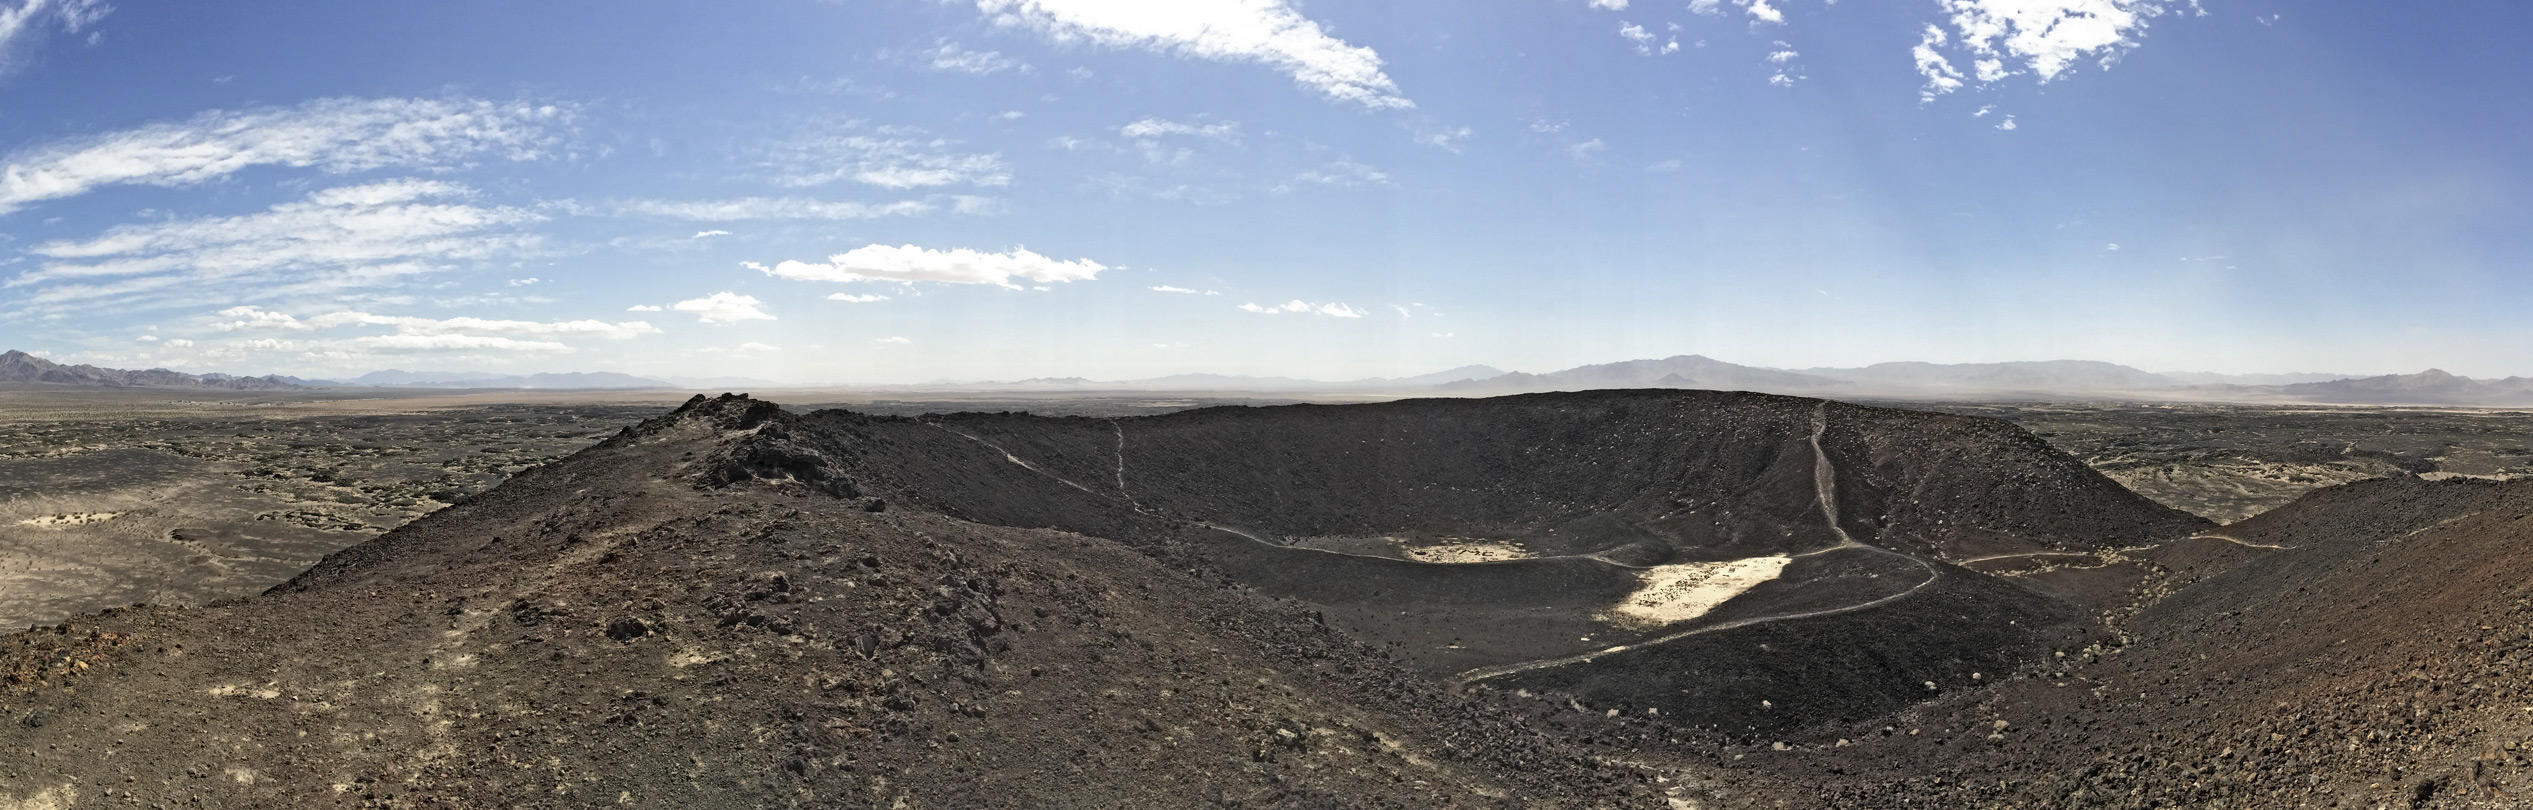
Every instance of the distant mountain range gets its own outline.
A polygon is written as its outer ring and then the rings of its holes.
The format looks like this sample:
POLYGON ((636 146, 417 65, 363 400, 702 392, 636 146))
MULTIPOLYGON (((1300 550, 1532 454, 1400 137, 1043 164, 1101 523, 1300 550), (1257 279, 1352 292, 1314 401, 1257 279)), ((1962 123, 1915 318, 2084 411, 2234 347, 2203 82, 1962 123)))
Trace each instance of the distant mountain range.
POLYGON ((2107 362, 2070 360, 1970 364, 1886 363, 1858 368, 1815 368, 1791 371, 1742 366, 1693 354, 1662 359, 1591 365, 1543 374, 1510 373, 1491 378, 1465 380, 1438 386, 1439 393, 1478 395, 1632 387, 1728 389, 1823 397, 1924 399, 2022 399, 2093 398, 2133 400, 2268 401, 2379 405, 2533 406, 2533 379, 2520 377, 2480 381, 2434 369, 2415 374, 2357 378, 2325 374, 2231 375, 2200 373, 2158 374, 2107 362))
POLYGON ((669 389, 685 387, 671 382, 611 372, 540 373, 525 375, 501 375, 479 372, 412 372, 391 369, 370 373, 346 380, 305 380, 303 384, 326 387, 381 387, 545 389, 669 389))
POLYGON ((1114 391, 1259 391, 1336 393, 1415 391, 1460 381, 1503 376, 1507 372, 1490 366, 1472 365, 1429 374, 1398 378, 1371 378, 1334 382, 1285 377, 1267 377, 1194 373, 1123 381, 1099 381, 1078 377, 1034 378, 1017 381, 970 383, 948 382, 911 386, 921 388, 950 388, 967 390, 1056 391, 1081 390, 1114 391))
MULTIPOLYGON (((1740 365, 1696 354, 1625 361, 1534 374, 1473 365, 1409 377, 1322 381, 1287 377, 1187 374, 1123 381, 1100 381, 1077 377, 859 387, 903 390, 1031 392, 1251 392, 1409 396, 1478 396, 1622 388, 1673 388, 1733 390, 1848 399, 1998 400, 2100 399, 2142 401, 2289 402, 2320 404, 2533 407, 2533 377, 2477 380, 2434 369, 2414 374, 2365 377, 2312 373, 2231 375, 2196 372, 2156 373, 2108 362, 2073 360, 1959 364, 1894 362, 1854 368, 1775 369, 1740 365)), ((272 390, 311 387, 375 387, 469 389, 772 389, 792 386, 742 377, 655 379, 611 372, 587 372, 502 375, 480 372, 413 372, 391 369, 342 380, 185 374, 164 369, 132 371, 56 363, 15 350, 0 354, 0 383, 272 390)))
POLYGON ((301 387, 281 377, 237 377, 219 374, 195 375, 157 368, 137 371, 105 368, 88 365, 64 365, 16 350, 0 353, 0 383, 29 383, 97 387, 154 387, 241 390, 278 390, 301 387))

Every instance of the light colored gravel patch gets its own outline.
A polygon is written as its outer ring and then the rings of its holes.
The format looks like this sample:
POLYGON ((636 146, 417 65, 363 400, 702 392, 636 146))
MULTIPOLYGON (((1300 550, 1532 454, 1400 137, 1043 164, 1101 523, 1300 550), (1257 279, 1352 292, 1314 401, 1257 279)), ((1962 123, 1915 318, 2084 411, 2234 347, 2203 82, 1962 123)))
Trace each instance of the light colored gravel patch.
POLYGON ((1753 587, 1777 578, 1792 558, 1780 555, 1718 562, 1698 562, 1656 566, 1639 573, 1640 586, 1604 617, 1617 623, 1662 626, 1696 618, 1753 587))
POLYGON ((1421 562, 1438 563, 1474 563, 1524 559, 1534 556, 1518 543, 1494 541, 1468 541, 1430 545, 1402 547, 1402 552, 1410 559, 1421 562))
POLYGON ((58 528, 84 525, 102 522, 120 516, 120 512, 78 512, 65 514, 45 515, 19 521, 20 524, 42 528, 58 528))

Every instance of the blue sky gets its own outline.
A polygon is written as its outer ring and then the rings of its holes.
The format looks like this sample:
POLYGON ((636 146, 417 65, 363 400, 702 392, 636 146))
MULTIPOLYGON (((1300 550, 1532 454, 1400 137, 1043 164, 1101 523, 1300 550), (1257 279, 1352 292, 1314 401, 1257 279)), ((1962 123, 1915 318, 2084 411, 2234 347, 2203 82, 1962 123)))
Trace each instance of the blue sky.
POLYGON ((1208 372, 1342 378, 1415 374, 1473 362, 1531 371, 1685 352, 1774 367, 2085 358, 2169 371, 2533 374, 2527 185, 2529 5, 2511 2, 2349 3, 2099 0, 1527 0, 1349 3, 1278 0, 909 0, 704 2, 377 3, 0 0, 0 345, 98 365, 321 376, 379 370, 614 371, 842 383, 1208 372))

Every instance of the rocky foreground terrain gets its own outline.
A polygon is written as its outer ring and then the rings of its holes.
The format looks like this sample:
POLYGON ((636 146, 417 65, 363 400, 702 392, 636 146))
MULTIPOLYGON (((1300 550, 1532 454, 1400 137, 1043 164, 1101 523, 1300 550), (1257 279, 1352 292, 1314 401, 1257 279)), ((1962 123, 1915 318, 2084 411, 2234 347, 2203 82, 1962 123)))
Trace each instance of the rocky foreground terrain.
POLYGON ((0 641, 0 807, 178 806, 1567 807, 2515 807, 2533 739, 2532 485, 2404 477, 2322 489, 2260 518, 2222 527, 2134 495, 2028 433, 2001 422, 1760 395, 1643 390, 1353 406, 1212 409, 1126 419, 792 413, 742 396, 697 401, 324 561, 269 594, 196 608, 115 609, 0 641))
POLYGON ((32 397, 0 407, 0 627, 15 629, 131 603, 190 604, 256 593, 295 575, 322 557, 489 488, 515 473, 569 454, 660 410, 651 405, 398 403, 399 407, 335 407, 330 403, 170 402, 145 402, 137 395, 61 403, 58 397, 32 397))

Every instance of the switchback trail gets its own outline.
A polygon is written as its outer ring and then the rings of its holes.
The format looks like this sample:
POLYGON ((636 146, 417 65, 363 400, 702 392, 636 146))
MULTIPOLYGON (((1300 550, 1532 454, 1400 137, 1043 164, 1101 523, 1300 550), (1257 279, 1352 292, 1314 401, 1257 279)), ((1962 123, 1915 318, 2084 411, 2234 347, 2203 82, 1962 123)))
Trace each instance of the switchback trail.
POLYGON ((2297 547, 2289 546, 2253 543, 2221 534, 2209 533, 2203 533, 2192 536, 2186 539, 2212 539, 2221 540, 2241 546, 2252 548, 2272 550, 2291 550, 2297 547))
POLYGON ((1752 617, 1686 630, 1643 641, 1580 654, 1470 670, 1453 677, 1457 683, 1467 684, 1522 672, 1589 662, 1609 655, 1666 643, 1693 636, 1767 623, 1837 615, 1871 609, 1909 597, 1941 579, 1943 573, 1927 560, 1856 541, 1839 523, 1834 481, 1837 473, 1821 442, 1827 428, 1826 401, 1816 410, 1810 442, 1815 454, 1813 481, 1819 504, 1831 530, 1842 540, 1838 545, 1790 556, 1809 556, 1850 548, 1898 556, 1922 567, 1928 577, 1907 590, 1854 605, 1788 614, 1752 617))

